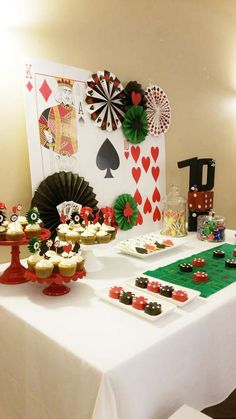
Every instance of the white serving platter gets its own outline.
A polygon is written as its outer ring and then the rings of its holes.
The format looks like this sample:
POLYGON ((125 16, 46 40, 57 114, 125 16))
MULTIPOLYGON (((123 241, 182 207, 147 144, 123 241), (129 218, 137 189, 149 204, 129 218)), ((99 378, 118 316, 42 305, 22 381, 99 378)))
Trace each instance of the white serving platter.
POLYGON ((184 238, 175 238, 164 236, 159 233, 154 232, 125 240, 119 242, 116 246, 117 250, 118 250, 122 253, 144 259, 153 255, 162 254, 178 247, 184 244, 185 242, 184 238), (156 242, 161 244, 167 240, 171 240, 173 245, 163 248, 159 248, 153 251, 149 251, 146 253, 139 253, 136 249, 136 247, 140 248, 145 249, 145 244, 152 245, 156 242))
POLYGON ((158 293, 155 293, 146 289, 147 288, 143 289, 141 288, 136 286, 135 283, 136 278, 132 278, 126 281, 125 284, 135 290, 135 294, 137 289, 138 290, 142 290, 143 294, 145 294, 150 296, 154 296, 159 299, 164 300, 179 307, 183 307, 184 306, 193 300, 197 297, 200 296, 200 292, 192 289, 174 284, 163 280, 146 275, 141 274, 140 277, 145 277, 150 281, 156 281, 160 283, 165 286, 166 285, 171 286, 173 287, 175 291, 180 290, 184 291, 188 294, 188 298, 186 301, 182 302, 173 299, 169 297, 164 296, 158 293))
POLYGON ((143 296, 147 298, 149 302, 156 302, 162 306, 162 311, 159 315, 153 316, 147 314, 142 310, 136 309, 129 305, 126 305, 113 298, 109 297, 109 292, 110 288, 108 288, 101 290, 96 293, 98 297, 107 302, 121 309, 122 310, 126 310, 132 314, 151 322, 156 322, 161 318, 169 313, 176 308, 176 305, 169 302, 167 302, 162 299, 158 298, 154 295, 150 296, 143 292, 138 290, 135 290, 131 287, 119 285, 117 286, 122 286, 125 291, 129 291, 133 292, 137 296, 143 296))

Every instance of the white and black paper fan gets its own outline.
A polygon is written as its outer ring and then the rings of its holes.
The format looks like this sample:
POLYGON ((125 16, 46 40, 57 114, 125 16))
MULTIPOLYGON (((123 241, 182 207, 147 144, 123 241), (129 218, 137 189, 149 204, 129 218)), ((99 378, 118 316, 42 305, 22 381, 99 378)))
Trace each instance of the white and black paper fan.
POLYGON ((50 230, 53 236, 55 235, 57 226, 60 224, 60 217, 56 206, 65 201, 72 201, 82 205, 91 207, 94 212, 98 211, 97 204, 96 195, 93 191, 93 189, 86 180, 78 175, 71 172, 60 172, 49 176, 41 182, 35 193, 31 203, 31 207, 37 207, 40 213, 40 217, 44 224, 45 228, 50 230))

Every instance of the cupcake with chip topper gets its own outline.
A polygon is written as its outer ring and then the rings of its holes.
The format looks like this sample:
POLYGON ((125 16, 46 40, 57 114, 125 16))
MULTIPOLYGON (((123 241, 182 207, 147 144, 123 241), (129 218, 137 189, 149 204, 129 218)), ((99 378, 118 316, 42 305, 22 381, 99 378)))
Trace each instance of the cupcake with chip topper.
POLYGON ((16 213, 16 207, 12 207, 13 213, 10 218, 10 222, 7 228, 6 235, 6 239, 10 241, 19 241, 23 239, 24 235, 23 229, 18 221, 18 216, 16 213))
POLYGON ((36 207, 32 207, 26 214, 26 217, 28 224, 25 228, 25 234, 27 239, 30 239, 34 237, 40 237, 40 235, 42 231, 42 229, 38 223, 38 222, 40 215, 38 210, 36 207))
POLYGON ((40 256, 41 241, 38 237, 34 237, 29 241, 28 248, 31 254, 27 259, 28 270, 34 272, 35 270, 35 265, 44 258, 42 257, 44 256, 40 256))
POLYGON ((4 224, 6 219, 6 215, 5 214, 6 208, 5 204, 1 203, 0 204, 0 241, 2 241, 6 240, 6 234, 7 228, 4 224))

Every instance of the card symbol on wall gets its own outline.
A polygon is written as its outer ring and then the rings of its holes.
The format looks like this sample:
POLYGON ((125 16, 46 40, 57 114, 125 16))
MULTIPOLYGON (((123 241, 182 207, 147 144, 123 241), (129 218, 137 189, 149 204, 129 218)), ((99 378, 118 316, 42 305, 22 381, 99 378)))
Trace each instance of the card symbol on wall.
POLYGON ((112 178, 114 177, 111 172, 111 170, 116 170, 119 168, 120 162, 119 156, 115 148, 108 138, 106 139, 98 151, 96 159, 96 162, 98 169, 102 170, 106 170, 106 172, 104 178, 112 178))

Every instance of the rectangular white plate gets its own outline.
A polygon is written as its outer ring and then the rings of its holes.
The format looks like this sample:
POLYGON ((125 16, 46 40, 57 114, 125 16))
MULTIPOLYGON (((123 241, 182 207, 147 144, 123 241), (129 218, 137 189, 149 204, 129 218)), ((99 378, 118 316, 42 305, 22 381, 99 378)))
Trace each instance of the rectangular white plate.
POLYGON ((162 311, 159 315, 153 316, 147 314, 142 310, 140 310, 136 309, 129 305, 126 305, 113 298, 109 297, 109 292, 110 288, 107 288, 103 290, 97 292, 98 297, 121 309, 123 309, 133 314, 138 316, 151 322, 154 322, 161 318, 176 308, 176 307, 173 303, 167 302, 152 295, 151 297, 146 295, 144 292, 137 290, 134 291, 134 289, 127 286, 127 288, 125 285, 124 289, 125 291, 129 291, 133 292, 136 296, 145 296, 148 300, 148 301, 160 303, 162 307, 162 311))
POLYGON ((165 285, 173 286, 174 290, 181 290, 185 291, 188 295, 188 299, 184 302, 177 301, 171 298, 163 296, 158 293, 153 293, 153 292, 146 289, 140 289, 142 288, 136 286, 135 283, 136 278, 127 280, 126 283, 129 287, 131 287, 136 290, 142 290, 143 293, 148 295, 151 296, 155 296, 162 300, 164 300, 179 307, 181 307, 187 304, 195 298, 199 296, 201 292, 185 287, 181 286, 156 278, 146 275, 140 275, 140 276, 148 278, 149 281, 157 281, 162 284, 165 285))
POLYGON ((153 255, 161 254, 170 250, 176 248, 185 243, 184 238, 175 238, 164 236, 159 233, 154 232, 139 236, 135 238, 131 238, 120 242, 115 246, 120 252, 143 259, 153 255), (141 253, 137 252, 135 248, 138 247, 144 248, 144 245, 147 244, 153 245, 156 241, 162 244, 166 240, 170 240, 173 242, 173 246, 166 247, 162 249, 155 250, 147 253, 141 253))

